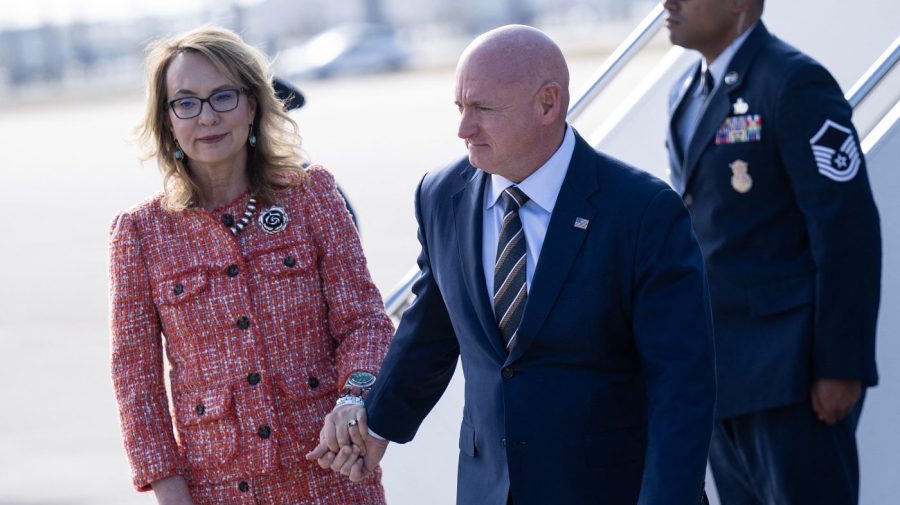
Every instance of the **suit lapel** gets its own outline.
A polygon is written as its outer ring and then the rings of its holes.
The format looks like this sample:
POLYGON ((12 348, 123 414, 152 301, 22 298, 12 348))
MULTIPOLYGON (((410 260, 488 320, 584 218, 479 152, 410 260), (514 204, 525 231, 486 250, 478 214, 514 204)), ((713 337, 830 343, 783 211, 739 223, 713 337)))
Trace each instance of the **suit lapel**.
POLYGON ((683 187, 687 188, 699 160, 707 145, 714 137, 717 130, 730 111, 733 93, 741 87, 749 67, 762 45, 770 36, 761 20, 732 58, 725 75, 725 80, 717 89, 706 108, 699 121, 693 137, 685 154, 684 167, 685 171, 683 187))
POLYGON ((675 157, 679 167, 684 163, 684 154, 682 150, 677 130, 677 126, 682 110, 684 99, 690 90, 694 88, 693 83, 699 78, 700 72, 699 62, 695 67, 692 72, 688 72, 682 80, 682 84, 675 99, 670 104, 668 117, 670 118, 668 127, 667 140, 669 146, 670 152, 675 153, 675 157))
POLYGON ((714 135, 718 127, 727 115, 729 107, 729 98, 725 86, 720 86, 710 99, 699 120, 684 157, 684 179, 686 188, 695 167, 706 145, 714 135))
POLYGON ((598 211, 588 199, 599 187, 595 170, 596 152, 576 133, 576 146, 550 220, 518 333, 517 339, 507 359, 508 364, 521 356, 535 338, 555 303, 563 283, 589 231, 574 226, 577 217, 592 221, 598 211))
POLYGON ((500 356, 505 356, 506 352, 494 318, 493 309, 487 291, 482 261, 483 213, 483 194, 488 178, 484 172, 474 168, 467 173, 468 179, 463 189, 453 196, 453 206, 455 217, 455 228, 459 249, 459 258, 462 276, 479 321, 490 344, 500 356))

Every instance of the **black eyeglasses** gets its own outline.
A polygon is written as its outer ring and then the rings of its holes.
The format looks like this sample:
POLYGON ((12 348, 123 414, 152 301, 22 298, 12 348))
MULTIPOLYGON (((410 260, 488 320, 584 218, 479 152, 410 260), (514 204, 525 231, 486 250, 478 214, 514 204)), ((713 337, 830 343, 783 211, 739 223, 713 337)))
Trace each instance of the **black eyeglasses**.
POLYGON ((213 111, 221 113, 231 111, 238 107, 241 90, 236 89, 223 89, 212 94, 204 99, 197 97, 183 97, 167 102, 177 117, 181 119, 188 119, 196 117, 200 115, 202 111, 202 107, 204 102, 208 103, 213 111))

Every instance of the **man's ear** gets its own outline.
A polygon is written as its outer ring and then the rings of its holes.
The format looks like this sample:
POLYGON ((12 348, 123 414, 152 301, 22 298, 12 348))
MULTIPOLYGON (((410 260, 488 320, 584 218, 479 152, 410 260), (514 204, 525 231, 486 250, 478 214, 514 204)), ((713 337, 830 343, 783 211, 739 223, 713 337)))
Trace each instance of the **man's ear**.
POLYGON ((561 88, 559 84, 555 82, 551 82, 544 85, 539 91, 537 97, 537 104, 540 109, 540 113, 543 121, 547 124, 553 123, 560 113, 561 103, 561 88))

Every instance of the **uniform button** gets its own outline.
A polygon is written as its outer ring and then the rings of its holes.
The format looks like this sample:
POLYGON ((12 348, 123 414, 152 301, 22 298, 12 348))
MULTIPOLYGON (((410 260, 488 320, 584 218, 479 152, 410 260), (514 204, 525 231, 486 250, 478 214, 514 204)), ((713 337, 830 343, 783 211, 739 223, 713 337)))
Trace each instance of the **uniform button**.
POLYGON ((241 316, 237 321, 237 326, 242 330, 246 330, 248 329, 250 325, 250 321, 248 317, 246 316, 241 316))
POLYGON ((248 383, 252 386, 253 386, 257 385, 260 381, 261 379, 261 375, 257 372, 252 372, 248 374, 247 379, 248 383))
POLYGON ((296 265, 296 261, 294 257, 290 255, 288 255, 284 260, 283 262, 286 267, 291 268, 292 268, 296 265))
POLYGON ((226 213, 221 216, 221 222, 227 227, 232 227, 234 224, 234 216, 226 213))
POLYGON ((503 378, 506 379, 511 379, 515 374, 514 369, 511 367, 504 367, 501 373, 503 378))
POLYGON ((269 426, 267 425, 263 425, 259 426, 257 434, 262 439, 266 439, 270 437, 271 435, 271 430, 269 426))
POLYGON ((179 283, 180 284, 175 284, 174 288, 173 286, 173 291, 175 295, 180 295, 182 294, 184 290, 183 285, 179 283))
POLYGON ((689 206, 693 204, 694 200, 692 194, 685 194, 683 198, 685 205, 689 206))
POLYGON ((249 485, 246 481, 242 481, 238 484, 238 488, 240 492, 245 492, 249 491, 250 486, 249 485))
POLYGON ((202 404, 197 404, 195 407, 195 411, 198 416, 204 415, 205 411, 205 406, 202 404))
POLYGON ((507 446, 507 442, 505 438, 502 438, 501 441, 501 445, 502 447, 506 447, 507 446))
POLYGON ((239 272, 239 268, 237 265, 231 264, 233 265, 228 266, 226 271, 228 276, 233 278, 237 276, 239 272))
POLYGON ((309 387, 313 388, 317 388, 319 385, 319 380, 315 377, 309 377, 308 382, 309 387))

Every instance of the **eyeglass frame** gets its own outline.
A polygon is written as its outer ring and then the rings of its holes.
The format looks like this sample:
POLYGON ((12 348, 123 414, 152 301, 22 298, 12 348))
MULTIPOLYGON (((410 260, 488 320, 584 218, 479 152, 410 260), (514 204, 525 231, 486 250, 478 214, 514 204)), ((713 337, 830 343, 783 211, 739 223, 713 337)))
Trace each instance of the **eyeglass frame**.
POLYGON ((201 98, 196 96, 183 96, 166 102, 169 106, 170 110, 174 113, 177 118, 182 119, 194 119, 202 114, 203 103, 208 103, 214 112, 221 113, 229 112, 236 109, 240 104, 240 95, 246 93, 241 88, 226 88, 224 89, 220 89, 212 93, 205 98, 201 98), (212 103, 210 99, 214 96, 227 91, 232 91, 236 93, 236 101, 234 107, 226 110, 218 110, 212 103), (197 114, 189 117, 181 117, 175 109, 175 103, 186 99, 195 99, 200 101, 197 114))

